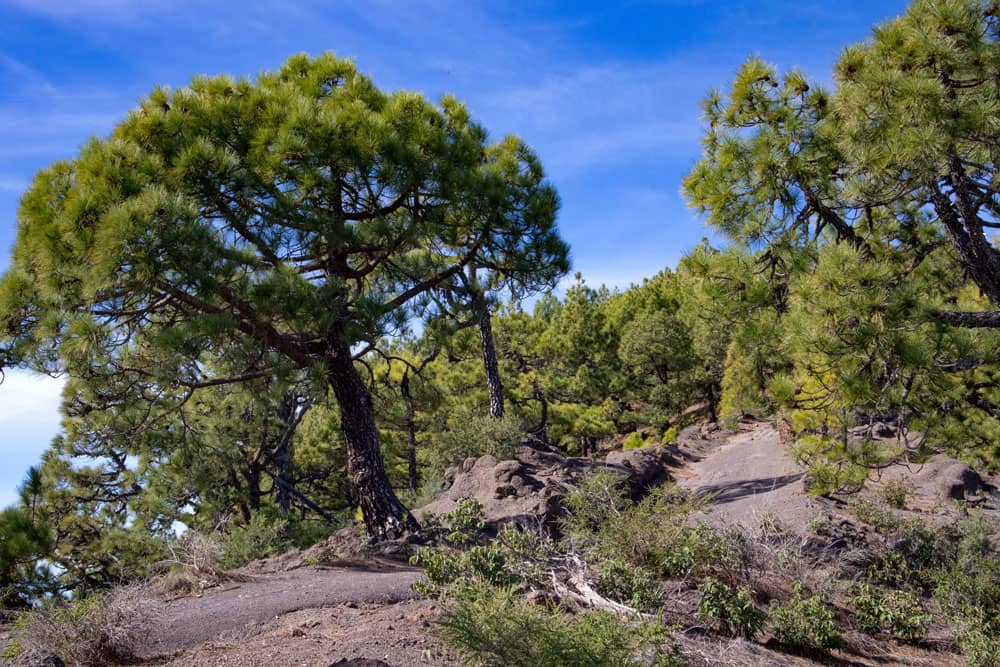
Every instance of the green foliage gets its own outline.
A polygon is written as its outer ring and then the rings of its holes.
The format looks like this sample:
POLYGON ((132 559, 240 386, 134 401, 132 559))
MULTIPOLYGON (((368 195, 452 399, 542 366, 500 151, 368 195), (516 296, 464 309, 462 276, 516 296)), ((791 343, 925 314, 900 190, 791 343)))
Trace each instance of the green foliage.
POLYGON ((913 641, 925 635, 930 616, 923 608, 918 597, 912 592, 905 590, 890 590, 864 583, 856 583, 852 588, 849 603, 854 621, 859 629, 869 634, 884 632, 908 641, 913 641))
POLYGON ((733 636, 739 636, 751 639, 761 630, 766 619, 766 614, 756 606, 751 589, 746 586, 732 587, 712 577, 708 577, 699 586, 702 596, 698 609, 699 613, 711 620, 724 632, 733 636))
POLYGON ((796 582, 793 597, 784 602, 772 602, 768 614, 772 622, 772 630, 777 640, 792 647, 822 651, 838 648, 843 645, 843 640, 825 595, 808 595, 800 583, 796 582))
POLYGON ((461 653, 473 664, 499 667, 503 665, 545 665, 555 667, 613 667, 648 664, 639 656, 652 653, 655 667, 670 667, 683 664, 676 651, 668 644, 662 627, 653 622, 633 624, 627 623, 604 611, 591 611, 572 615, 556 607, 527 604, 510 588, 479 587, 469 586, 460 590, 448 607, 440 632, 446 643, 461 653))
POLYGON ((226 569, 238 568, 254 560, 260 559, 280 552, 291 546, 285 534, 286 524, 282 520, 270 520, 257 513, 248 524, 231 526, 222 533, 222 551, 218 564, 226 569))
POLYGON ((637 449, 645 446, 650 443, 638 432, 633 432, 624 439, 622 443, 622 449, 625 450, 637 449))
POLYGON ((448 543, 457 547, 465 546, 476 541, 485 526, 484 520, 485 516, 484 511, 478 500, 471 498, 464 498, 457 501, 453 509, 441 517, 443 521, 449 527, 449 532, 445 538, 448 543))
POLYGON ((448 526, 443 540, 449 547, 430 547, 422 549, 411 559, 410 563, 424 568, 425 579, 414 584, 412 589, 419 594, 430 597, 442 596, 450 592, 450 588, 459 584, 471 582, 500 586, 510 586, 522 579, 508 567, 514 559, 509 557, 519 548, 529 549, 529 543, 509 528, 500 534, 513 546, 506 548, 504 538, 490 545, 475 545, 485 528, 483 508, 476 499, 466 498, 458 501, 454 509, 441 517, 442 522, 448 526))
POLYGON ((911 491, 913 485, 904 480, 889 480, 883 487, 881 491, 882 499, 891 507, 897 509, 904 509, 905 507, 907 498, 911 491))
POLYGON ((24 606, 44 595, 53 585, 49 571, 40 562, 50 556, 54 543, 53 534, 42 505, 44 485, 39 468, 33 467, 27 473, 19 489, 19 504, 0 510, 0 608, 10 608, 24 606))
POLYGON ((519 419, 514 415, 507 415, 497 418, 481 413, 476 414, 466 409, 457 409, 449 416, 447 429, 438 435, 434 455, 438 458, 437 466, 444 467, 460 463, 467 458, 490 454, 501 460, 513 459, 524 437, 524 429, 519 419))
POLYGON ((703 522, 689 526, 688 516, 702 506, 704 501, 689 497, 685 492, 671 485, 657 487, 638 503, 633 504, 626 499, 619 477, 606 473, 598 473, 582 480, 578 488, 567 495, 563 531, 569 543, 583 548, 602 558, 621 560, 672 577, 693 576, 716 570, 731 570, 739 566, 740 551, 727 537, 703 522))
POLYGON ((1000 657, 1000 559, 996 546, 997 526, 983 512, 969 514, 959 525, 959 535, 955 560, 950 567, 937 572, 934 579, 934 597, 950 620, 958 627, 957 640, 969 665, 994 665, 1000 657))
POLYGON ((640 611, 652 613, 660 609, 664 601, 664 592, 656 578, 648 571, 616 559, 612 559, 602 563, 597 582, 597 590, 601 595, 630 606, 640 611))

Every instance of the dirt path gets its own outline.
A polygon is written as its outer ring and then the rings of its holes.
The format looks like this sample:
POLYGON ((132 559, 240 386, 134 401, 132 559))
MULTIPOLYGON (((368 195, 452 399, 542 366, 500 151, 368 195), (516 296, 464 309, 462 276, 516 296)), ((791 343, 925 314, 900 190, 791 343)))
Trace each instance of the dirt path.
POLYGON ((254 634, 278 617, 300 610, 332 607, 343 603, 362 604, 368 603, 391 604, 416 597, 409 587, 420 575, 420 569, 401 566, 390 570, 372 570, 361 568, 328 568, 306 567, 282 573, 258 575, 251 580, 208 590, 203 596, 183 598, 164 603, 141 653, 146 657, 172 653, 211 641, 238 641, 254 634))
POLYGON ((704 458, 677 472, 679 485, 698 493, 713 494, 710 511, 704 517, 707 522, 719 526, 741 524, 749 528, 757 527, 764 518, 773 517, 789 527, 803 528, 809 520, 822 510, 818 501, 804 493, 802 484, 804 470, 792 460, 773 425, 766 423, 757 423, 729 437, 722 446, 706 454, 704 458))

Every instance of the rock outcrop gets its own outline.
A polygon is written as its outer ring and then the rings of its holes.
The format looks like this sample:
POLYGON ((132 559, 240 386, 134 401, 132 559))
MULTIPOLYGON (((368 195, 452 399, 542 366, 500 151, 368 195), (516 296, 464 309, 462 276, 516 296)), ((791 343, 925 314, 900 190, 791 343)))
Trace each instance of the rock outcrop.
POLYGON ((681 456, 677 448, 669 446, 648 446, 639 449, 611 452, 604 460, 578 457, 565 457, 557 453, 524 447, 519 450, 516 459, 501 461, 490 455, 468 459, 461 465, 448 469, 445 476, 447 487, 432 503, 415 511, 418 520, 424 513, 437 516, 452 510, 459 499, 474 498, 482 505, 488 522, 494 524, 512 521, 540 521, 550 525, 562 510, 562 501, 582 476, 598 470, 606 470, 622 474, 626 479, 633 495, 641 495, 648 487, 670 480, 668 466, 678 463, 681 456))

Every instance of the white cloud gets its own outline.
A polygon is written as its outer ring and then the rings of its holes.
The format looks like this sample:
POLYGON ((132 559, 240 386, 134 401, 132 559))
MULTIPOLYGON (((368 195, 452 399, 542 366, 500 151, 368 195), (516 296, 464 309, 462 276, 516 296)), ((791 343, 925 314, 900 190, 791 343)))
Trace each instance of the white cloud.
POLYGON ((40 419, 58 429, 59 417, 58 409, 61 402, 61 395, 65 380, 16 370, 7 370, 3 381, 0 385, 0 428, 16 422, 22 429, 29 424, 37 426, 40 419))

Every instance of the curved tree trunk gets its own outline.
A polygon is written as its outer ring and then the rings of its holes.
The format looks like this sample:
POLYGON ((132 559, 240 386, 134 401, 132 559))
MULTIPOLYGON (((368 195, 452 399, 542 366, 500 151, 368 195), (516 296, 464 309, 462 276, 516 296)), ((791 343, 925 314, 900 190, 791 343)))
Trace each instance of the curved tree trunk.
POLYGON ((377 434, 373 401, 354 364, 350 348, 343 339, 332 341, 334 349, 327 357, 327 378, 339 405, 348 461, 348 470, 357 499, 361 508, 367 533, 372 540, 392 539, 419 529, 419 525, 408 510, 401 503, 394 492, 387 476, 377 434))
POLYGON ((490 416, 496 418, 504 417, 504 403, 503 388, 500 376, 497 355, 491 321, 491 313, 485 302, 479 300, 476 306, 478 314, 480 337, 490 405, 490 416))

